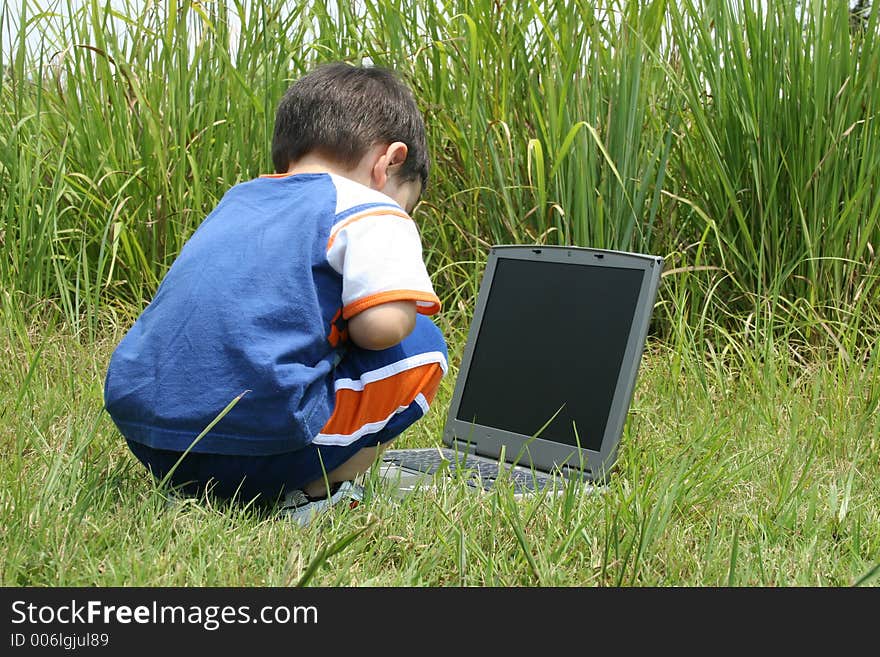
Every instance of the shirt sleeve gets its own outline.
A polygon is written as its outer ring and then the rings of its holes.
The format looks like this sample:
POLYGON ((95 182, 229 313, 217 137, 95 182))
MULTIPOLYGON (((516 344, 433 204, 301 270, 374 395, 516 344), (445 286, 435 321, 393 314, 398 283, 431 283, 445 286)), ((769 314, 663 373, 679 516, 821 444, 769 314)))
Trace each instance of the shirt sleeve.
POLYGON ((343 220, 332 228, 327 247, 327 258, 333 268, 342 275, 342 290, 343 318, 348 319, 373 306, 394 301, 408 300, 416 302, 418 313, 430 315, 440 311, 440 301, 434 291, 423 260, 420 237, 414 221, 403 210, 388 207, 374 209, 343 220))

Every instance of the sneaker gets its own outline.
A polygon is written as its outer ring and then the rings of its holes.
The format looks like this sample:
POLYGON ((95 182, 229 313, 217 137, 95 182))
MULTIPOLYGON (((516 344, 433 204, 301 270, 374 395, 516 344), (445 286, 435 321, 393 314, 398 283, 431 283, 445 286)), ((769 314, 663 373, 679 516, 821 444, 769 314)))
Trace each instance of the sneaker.
POLYGON ((286 495, 280 506, 280 512, 282 516, 291 520, 302 526, 306 526, 319 514, 338 504, 347 504, 348 508, 355 509, 363 500, 364 492, 363 487, 350 481, 343 481, 332 488, 329 497, 315 499, 308 496, 301 490, 293 490, 286 495))

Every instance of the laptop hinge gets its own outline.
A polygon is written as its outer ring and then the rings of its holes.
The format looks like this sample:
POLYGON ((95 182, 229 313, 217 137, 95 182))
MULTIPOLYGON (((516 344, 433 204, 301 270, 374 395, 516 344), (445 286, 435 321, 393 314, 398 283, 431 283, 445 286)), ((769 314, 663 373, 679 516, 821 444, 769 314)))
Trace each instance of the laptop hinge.
POLYGON ((476 444, 462 440, 457 438, 453 438, 450 448, 461 453, 476 454, 476 444))
POLYGON ((563 465, 561 469, 562 474, 568 479, 576 480, 581 479, 584 481, 591 481, 593 478, 591 470, 586 466, 582 469, 579 467, 574 467, 563 465))

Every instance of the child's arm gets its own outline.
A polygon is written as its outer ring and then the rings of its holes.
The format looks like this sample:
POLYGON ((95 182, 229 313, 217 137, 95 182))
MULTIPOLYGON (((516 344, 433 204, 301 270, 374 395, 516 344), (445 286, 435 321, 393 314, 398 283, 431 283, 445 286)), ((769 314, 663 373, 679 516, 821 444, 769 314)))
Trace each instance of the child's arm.
POLYGON ((362 348, 372 350, 380 350, 389 348, 399 343, 411 333, 415 325, 417 306, 414 301, 394 301, 373 306, 362 311, 349 319, 347 325, 349 337, 355 344, 362 348))
MULTIPOLYGON (((434 290, 423 259, 420 235, 414 222, 402 209, 380 194, 375 193, 364 202, 358 202, 353 213, 343 207, 344 216, 331 229, 327 245, 327 261, 342 278, 341 318, 346 321, 348 338, 357 346, 371 350, 383 350, 402 342, 414 330, 417 314, 432 315, 440 310, 440 301, 434 290)), ((360 199, 363 193, 359 186, 352 198, 360 199)))

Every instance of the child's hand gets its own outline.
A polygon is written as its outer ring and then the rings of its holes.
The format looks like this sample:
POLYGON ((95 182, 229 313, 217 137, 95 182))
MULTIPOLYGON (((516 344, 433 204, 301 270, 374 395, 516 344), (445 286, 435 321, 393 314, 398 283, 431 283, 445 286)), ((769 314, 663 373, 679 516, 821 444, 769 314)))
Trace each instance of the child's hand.
POLYGON ((389 348, 399 343, 411 333, 415 325, 416 317, 416 303, 412 301, 394 301, 370 307, 347 320, 349 338, 357 345, 362 348, 372 350, 380 350, 389 348))

